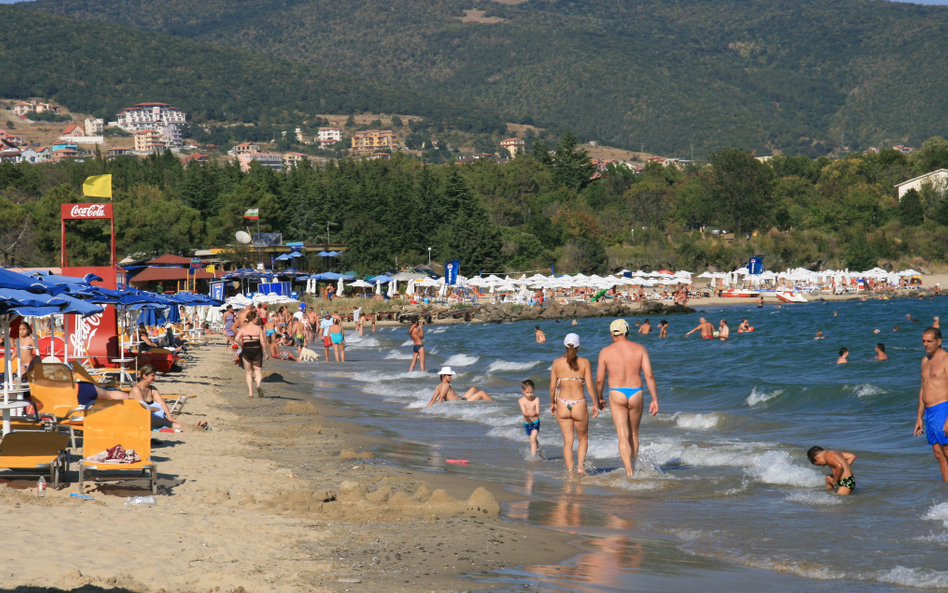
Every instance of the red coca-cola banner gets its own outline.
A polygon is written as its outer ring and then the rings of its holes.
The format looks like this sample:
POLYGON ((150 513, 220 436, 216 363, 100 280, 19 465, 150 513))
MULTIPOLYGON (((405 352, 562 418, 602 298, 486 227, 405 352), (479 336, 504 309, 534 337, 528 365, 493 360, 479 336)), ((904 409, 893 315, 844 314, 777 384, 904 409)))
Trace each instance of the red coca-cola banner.
POLYGON ((110 219, 113 217, 112 208, 112 204, 61 204, 61 218, 64 220, 89 219, 110 219))

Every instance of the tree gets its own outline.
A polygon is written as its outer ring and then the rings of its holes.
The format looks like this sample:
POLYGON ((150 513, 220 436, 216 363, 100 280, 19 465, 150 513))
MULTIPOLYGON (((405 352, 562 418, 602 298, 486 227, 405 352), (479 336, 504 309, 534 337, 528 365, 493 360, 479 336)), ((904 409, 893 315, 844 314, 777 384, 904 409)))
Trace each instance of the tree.
POLYGON ((557 145, 555 155, 552 162, 554 187, 559 188, 563 187, 579 191, 588 185, 591 177, 595 171, 595 166, 590 162, 587 150, 577 149, 578 143, 576 137, 568 131, 557 145))
POLYGON ((850 241, 846 251, 846 265, 850 270, 859 271, 869 270, 877 265, 877 258, 865 237, 865 232, 861 229, 856 229, 852 240, 850 241))
POLYGON ((899 221, 906 226, 919 226, 924 220, 924 212, 919 194, 914 188, 907 191, 902 197, 899 203, 898 210, 899 221))
POLYGON ((773 171, 769 166, 756 160, 751 154, 734 149, 727 149, 710 156, 711 170, 705 179, 708 196, 715 213, 715 222, 731 231, 741 233, 749 233, 755 230, 768 228, 772 216, 773 171))

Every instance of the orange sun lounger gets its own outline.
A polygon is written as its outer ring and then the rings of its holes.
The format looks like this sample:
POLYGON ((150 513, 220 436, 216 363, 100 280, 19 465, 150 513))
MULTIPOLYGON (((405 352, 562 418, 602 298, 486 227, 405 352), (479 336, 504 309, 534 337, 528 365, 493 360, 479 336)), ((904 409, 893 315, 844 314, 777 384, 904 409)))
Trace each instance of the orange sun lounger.
POLYGON ((147 473, 149 478, 152 495, 157 493, 157 467, 151 460, 151 413, 148 407, 138 400, 97 400, 85 413, 83 435, 83 458, 79 463, 79 478, 80 494, 84 494, 84 484, 87 477, 95 481, 122 481, 140 478, 147 473), (127 450, 134 450, 142 461, 129 464, 98 463, 87 459, 116 445, 120 445, 127 450))
POLYGON ((13 470, 16 474, 29 473, 33 474, 49 472, 49 480, 53 488, 57 490, 61 478, 68 469, 68 459, 66 450, 69 445, 69 436, 60 433, 40 432, 13 432, 5 435, 0 443, 0 469, 13 470))

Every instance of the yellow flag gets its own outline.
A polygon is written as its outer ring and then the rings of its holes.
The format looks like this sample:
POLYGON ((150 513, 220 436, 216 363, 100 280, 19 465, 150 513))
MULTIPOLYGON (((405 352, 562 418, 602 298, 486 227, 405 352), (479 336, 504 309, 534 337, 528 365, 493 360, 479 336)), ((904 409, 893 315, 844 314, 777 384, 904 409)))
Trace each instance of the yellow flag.
POLYGON ((83 194, 88 197, 95 197, 112 198, 112 174, 89 176, 83 184, 83 194))
POLYGON ((214 273, 215 271, 215 267, 213 264, 206 266, 206 272, 210 273, 214 273))

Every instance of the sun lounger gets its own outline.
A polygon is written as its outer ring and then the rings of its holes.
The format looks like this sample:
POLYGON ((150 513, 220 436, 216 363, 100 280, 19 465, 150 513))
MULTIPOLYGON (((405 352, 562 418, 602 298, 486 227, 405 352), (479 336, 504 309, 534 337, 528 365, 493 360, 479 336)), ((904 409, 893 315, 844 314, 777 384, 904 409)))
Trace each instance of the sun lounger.
POLYGON ((196 397, 195 395, 183 394, 162 394, 162 397, 169 406, 169 410, 173 416, 178 407, 181 406, 189 400, 196 397))
POLYGON ((83 427, 84 408, 78 404, 78 389, 74 379, 72 369, 64 363, 43 363, 34 364, 28 374, 31 398, 40 419, 67 430, 70 434, 71 446, 76 447, 75 430, 83 427))
POLYGON ((69 437, 61 433, 38 432, 13 432, 3 437, 0 443, 0 469, 11 470, 16 474, 29 473, 45 473, 48 469, 50 483, 54 489, 58 488, 61 476, 68 470, 68 459, 66 450, 69 444, 69 437))
POLYGON ((98 400, 87 411, 84 423, 83 458, 79 463, 80 493, 84 493, 84 484, 87 474, 95 481, 121 481, 140 478, 147 473, 149 478, 152 495, 157 493, 157 467, 151 460, 151 412, 142 402, 135 400, 98 400), (89 457, 111 448, 119 444, 126 450, 133 450, 142 458, 140 462, 128 464, 118 464, 100 463, 89 461, 89 457))

